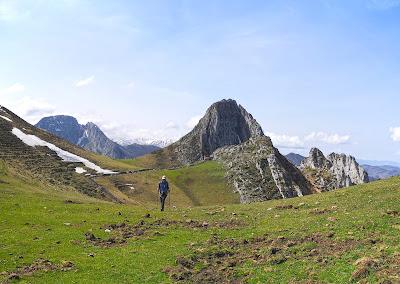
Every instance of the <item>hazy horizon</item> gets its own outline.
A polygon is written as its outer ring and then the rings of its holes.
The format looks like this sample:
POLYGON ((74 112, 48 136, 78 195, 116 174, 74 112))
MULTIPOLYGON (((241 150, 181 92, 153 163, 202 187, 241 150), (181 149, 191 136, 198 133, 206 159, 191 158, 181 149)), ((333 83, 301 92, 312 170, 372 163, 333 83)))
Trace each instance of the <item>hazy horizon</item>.
POLYGON ((93 121, 112 139, 134 138, 176 139, 189 131, 212 103, 222 99, 233 98, 254 116, 281 151, 306 154, 315 145, 325 152, 344 152, 361 159, 400 161, 400 120, 396 114, 400 99, 399 93, 400 87, 400 0, 311 1, 200 1, 87 1, 83 0, 43 1, 0 1, 0 103, 33 124, 43 117, 58 114, 74 115, 82 123, 93 121))

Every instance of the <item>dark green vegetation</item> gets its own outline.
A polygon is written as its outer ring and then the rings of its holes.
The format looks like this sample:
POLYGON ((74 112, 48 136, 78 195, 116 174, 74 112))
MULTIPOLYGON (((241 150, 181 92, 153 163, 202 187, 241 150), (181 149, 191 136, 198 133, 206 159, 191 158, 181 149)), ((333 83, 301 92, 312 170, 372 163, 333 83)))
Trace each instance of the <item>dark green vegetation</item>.
MULTIPOLYGON (((253 283, 347 283, 352 282, 375 283, 387 280, 397 284, 400 280, 400 203, 400 177, 326 193, 297 198, 244 205, 211 206, 190 208, 182 205, 175 209, 170 207, 162 215, 151 201, 144 206, 120 205, 95 199, 67 189, 60 190, 57 186, 44 186, 18 176, 14 170, 0 163, 0 282, 21 279, 30 283, 125 283, 212 282, 220 283, 233 281, 253 283)), ((190 182, 182 177, 194 168, 186 168, 168 173, 173 184, 183 191, 190 182)), ((216 164, 196 165, 199 175, 216 164)), ((216 169, 216 180, 221 179, 216 169)))

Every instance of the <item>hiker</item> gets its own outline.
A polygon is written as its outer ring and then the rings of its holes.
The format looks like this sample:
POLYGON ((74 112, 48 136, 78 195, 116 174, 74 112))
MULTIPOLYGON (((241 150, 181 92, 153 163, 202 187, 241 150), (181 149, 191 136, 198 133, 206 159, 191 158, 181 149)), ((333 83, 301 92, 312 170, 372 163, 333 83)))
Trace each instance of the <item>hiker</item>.
POLYGON ((166 179, 166 176, 163 176, 159 184, 158 189, 160 197, 161 209, 161 211, 164 211, 164 207, 165 201, 168 195, 169 191, 169 185, 166 179))

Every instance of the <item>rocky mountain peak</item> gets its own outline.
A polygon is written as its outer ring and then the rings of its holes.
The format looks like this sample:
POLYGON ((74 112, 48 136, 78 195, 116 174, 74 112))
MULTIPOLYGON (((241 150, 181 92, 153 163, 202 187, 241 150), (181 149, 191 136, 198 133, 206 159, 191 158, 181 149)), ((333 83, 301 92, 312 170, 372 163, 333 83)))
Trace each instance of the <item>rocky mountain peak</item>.
POLYGON ((328 157, 332 164, 332 169, 331 169, 338 180, 337 187, 347 187, 352 185, 364 183, 369 182, 369 178, 367 172, 361 167, 353 156, 343 154, 331 153, 328 157))
POLYGON ((102 130, 95 124, 91 122, 89 122, 84 126, 85 132, 84 137, 91 137, 91 138, 96 140, 103 139, 108 139, 102 130))
POLYGON ((87 124, 85 125, 87 129, 93 129, 100 130, 98 126, 92 122, 87 122, 89 123, 85 123, 87 124))
POLYGON ((78 123, 77 119, 71 116, 65 115, 58 115, 42 118, 36 125, 36 126, 49 132, 74 144, 77 144, 82 135, 84 131, 83 126, 78 123))
POLYGON ((365 183, 369 181, 367 172, 359 165, 354 157, 343 154, 332 153, 326 157, 324 155, 318 148, 312 148, 309 157, 305 158, 299 167, 303 173, 314 186, 315 191, 323 191, 346 187, 353 185, 365 183))
POLYGON ((217 102, 210 106, 205 115, 199 122, 193 130, 181 139, 169 147, 175 153, 177 158, 181 164, 189 164, 210 157, 215 150, 222 147, 232 145, 237 145, 247 141, 252 137, 263 136, 263 131, 261 127, 253 117, 241 106, 235 100, 230 99, 217 102))
POLYGON ((124 146, 122 146, 108 138, 105 134, 96 124, 89 122, 84 125, 80 125, 77 120, 77 119, 71 116, 61 115, 56 115, 58 116, 47 117, 40 120, 36 125, 38 127, 50 133, 66 140, 87 150, 113 158, 119 159, 132 158, 152 152, 160 148, 149 145, 141 145, 135 144, 124 146))
POLYGON ((208 130, 211 134, 215 133, 215 135, 222 134, 223 138, 229 139, 231 138, 240 140, 239 142, 247 141, 250 137, 261 136, 263 135, 263 131, 261 127, 251 114, 249 113, 240 105, 235 100, 229 99, 225 100, 225 99, 211 105, 202 120, 200 121, 199 126, 203 128, 203 130, 208 130))
POLYGON ((303 167, 309 167, 313 169, 318 169, 329 168, 332 166, 330 162, 324 155, 322 151, 317 148, 313 148, 310 150, 309 157, 307 158, 302 161, 303 167))

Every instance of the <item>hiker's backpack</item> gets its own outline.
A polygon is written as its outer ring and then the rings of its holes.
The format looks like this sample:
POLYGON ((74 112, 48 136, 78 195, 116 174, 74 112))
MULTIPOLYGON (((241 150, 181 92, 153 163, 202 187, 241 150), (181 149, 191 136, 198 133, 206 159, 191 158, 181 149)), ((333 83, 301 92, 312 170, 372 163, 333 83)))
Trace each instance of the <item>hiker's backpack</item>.
POLYGON ((162 193, 167 193, 169 188, 168 182, 164 181, 162 181, 159 186, 161 194, 162 193))

